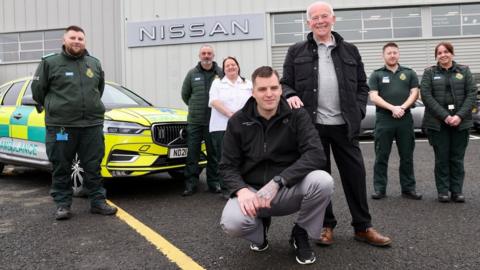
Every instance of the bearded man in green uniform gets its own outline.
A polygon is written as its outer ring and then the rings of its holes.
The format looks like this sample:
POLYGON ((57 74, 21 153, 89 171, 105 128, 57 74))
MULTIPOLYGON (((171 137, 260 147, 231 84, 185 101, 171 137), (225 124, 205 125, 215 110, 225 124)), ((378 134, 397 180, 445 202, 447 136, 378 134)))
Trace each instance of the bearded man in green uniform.
POLYGON ((385 66, 374 71, 370 77, 369 82, 370 91, 369 94, 371 100, 376 106, 376 118, 374 134, 375 138, 375 152, 376 156, 374 168, 374 194, 372 194, 372 199, 383 199, 386 195, 388 161, 393 141, 395 138, 400 158, 400 164, 399 171, 402 196, 406 198, 420 200, 423 196, 417 193, 415 189, 416 183, 414 175, 413 160, 413 153, 415 145, 415 136, 413 126, 413 120, 410 109, 418 97, 418 79, 416 73, 410 68, 399 65, 399 49, 397 44, 390 42, 383 46, 383 55, 385 66))
POLYGON ((118 210, 106 203, 106 192, 103 186, 100 172, 102 159, 104 155, 104 142, 103 127, 105 107, 101 100, 104 89, 104 74, 99 60, 91 56, 85 48, 85 34, 82 28, 75 26, 69 26, 64 32, 62 52, 45 56, 37 68, 32 85, 33 99, 45 108, 46 139, 46 150, 49 160, 52 164, 52 184, 50 192, 57 207, 54 215, 57 220, 69 219, 71 215, 70 209, 73 193, 70 175, 72 162, 77 153, 85 174, 83 183, 89 196, 91 213, 105 215, 114 215, 118 210))

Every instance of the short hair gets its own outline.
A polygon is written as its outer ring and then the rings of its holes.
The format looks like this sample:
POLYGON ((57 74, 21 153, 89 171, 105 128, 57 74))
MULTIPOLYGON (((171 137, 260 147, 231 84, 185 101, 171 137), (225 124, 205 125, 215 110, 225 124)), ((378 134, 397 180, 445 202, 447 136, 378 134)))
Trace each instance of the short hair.
POLYGON ((85 34, 84 30, 80 27, 75 25, 70 25, 72 26, 68 26, 65 30, 65 33, 69 31, 82 32, 84 34, 85 34))
POLYGON ((257 77, 265 78, 269 78, 273 75, 275 75, 277 78, 278 79, 280 78, 278 72, 271 67, 269 66, 262 66, 258 68, 252 73, 252 77, 251 75, 253 85, 255 85, 255 81, 257 77))
POLYGON ((390 47, 394 47, 398 49, 399 49, 398 45, 394 42, 390 42, 386 43, 383 47, 383 52, 384 52, 386 48, 390 47))
POLYGON ((442 46, 444 46, 447 50, 449 52, 453 55, 454 55, 454 49, 452 44, 448 42, 441 42, 437 44, 435 48, 435 53, 434 58, 436 59, 439 47, 442 46))
POLYGON ((334 15, 334 11, 332 5, 326 2, 322 1, 318 1, 313 3, 308 6, 306 11, 307 19, 309 20, 311 19, 310 12, 313 7, 321 4, 324 5, 328 7, 330 12, 333 17, 334 15))
POLYGON ((212 49, 212 52, 214 50, 213 46, 209 44, 201 44, 203 45, 199 48, 199 52, 204 48, 208 48, 212 49))
POLYGON ((232 56, 227 56, 223 61, 222 66, 222 70, 225 75, 225 62, 229 59, 233 60, 236 64, 238 68, 238 76, 243 80, 241 81, 245 82, 245 78, 240 75, 240 66, 236 58, 232 56))

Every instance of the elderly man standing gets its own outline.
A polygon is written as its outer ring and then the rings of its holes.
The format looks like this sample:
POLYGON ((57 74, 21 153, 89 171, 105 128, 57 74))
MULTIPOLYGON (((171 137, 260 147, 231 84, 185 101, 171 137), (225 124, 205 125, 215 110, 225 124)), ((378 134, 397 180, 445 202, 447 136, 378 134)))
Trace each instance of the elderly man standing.
MULTIPOLYGON (((352 224, 355 234, 354 239, 378 246, 385 246, 391 244, 391 239, 382 235, 372 228, 371 219, 368 207, 366 191, 366 174, 362 155, 357 138, 359 134, 361 120, 365 115, 367 98, 369 89, 366 83, 366 77, 363 64, 358 50, 354 45, 347 42, 337 33, 331 30, 335 20, 333 8, 327 2, 314 2, 307 9, 308 26, 312 32, 308 34, 306 41, 298 42, 289 48, 284 64, 283 76, 281 81, 285 96, 290 106, 294 108, 305 106, 319 133, 327 159, 326 171, 331 172, 330 155, 330 149, 332 150, 340 175, 347 202, 353 219, 352 224)), ((333 214, 332 204, 327 207, 322 235, 318 244, 329 245, 333 244, 333 230, 337 222, 333 214)))
POLYGON ((218 162, 213 152, 212 142, 209 131, 209 125, 211 110, 208 106, 209 92, 212 83, 215 78, 223 76, 223 71, 214 60, 214 49, 209 45, 206 44, 201 46, 199 53, 199 61, 197 65, 188 72, 183 82, 181 95, 184 102, 188 107, 187 144, 188 149, 185 172, 184 171, 185 183, 185 189, 181 196, 192 196, 196 191, 199 180, 200 168, 198 164, 201 150, 202 140, 205 140, 207 151, 207 182, 209 190, 216 193, 221 193, 222 190, 220 186, 217 170, 218 162))
POLYGON ((309 243, 309 237, 317 240, 320 236, 324 213, 333 192, 333 180, 327 172, 320 170, 325 161, 321 143, 307 113, 303 108, 291 109, 282 95, 282 90, 277 72, 269 66, 256 68, 252 75, 253 89, 252 96, 243 108, 230 118, 224 138, 224 145, 220 168, 220 172, 231 193, 231 198, 224 208, 221 221, 222 228, 230 235, 251 241, 250 249, 258 253, 269 248, 267 234, 272 216, 283 216, 298 212, 298 216, 292 230, 290 242, 295 251, 296 261, 300 264, 313 264, 316 259, 314 252, 309 243))

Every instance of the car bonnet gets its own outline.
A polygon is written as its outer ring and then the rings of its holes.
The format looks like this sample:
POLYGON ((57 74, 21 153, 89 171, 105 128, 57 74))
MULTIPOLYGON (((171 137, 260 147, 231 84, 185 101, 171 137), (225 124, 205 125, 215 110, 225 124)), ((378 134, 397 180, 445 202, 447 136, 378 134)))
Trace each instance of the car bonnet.
POLYGON ((134 107, 130 108, 119 108, 110 110, 105 113, 105 119, 108 120, 121 121, 130 122, 134 122, 145 126, 149 126, 153 123, 164 122, 183 122, 187 120, 187 112, 183 110, 174 109, 166 108, 144 107, 134 107))

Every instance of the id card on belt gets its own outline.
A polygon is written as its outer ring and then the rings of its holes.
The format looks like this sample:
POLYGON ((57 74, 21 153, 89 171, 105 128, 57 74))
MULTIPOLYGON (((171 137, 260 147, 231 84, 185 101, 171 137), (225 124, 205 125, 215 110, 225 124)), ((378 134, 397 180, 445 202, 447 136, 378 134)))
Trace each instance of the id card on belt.
POLYGON ((66 133, 64 128, 62 127, 60 131, 61 132, 56 133, 56 141, 68 141, 68 133, 66 133))

